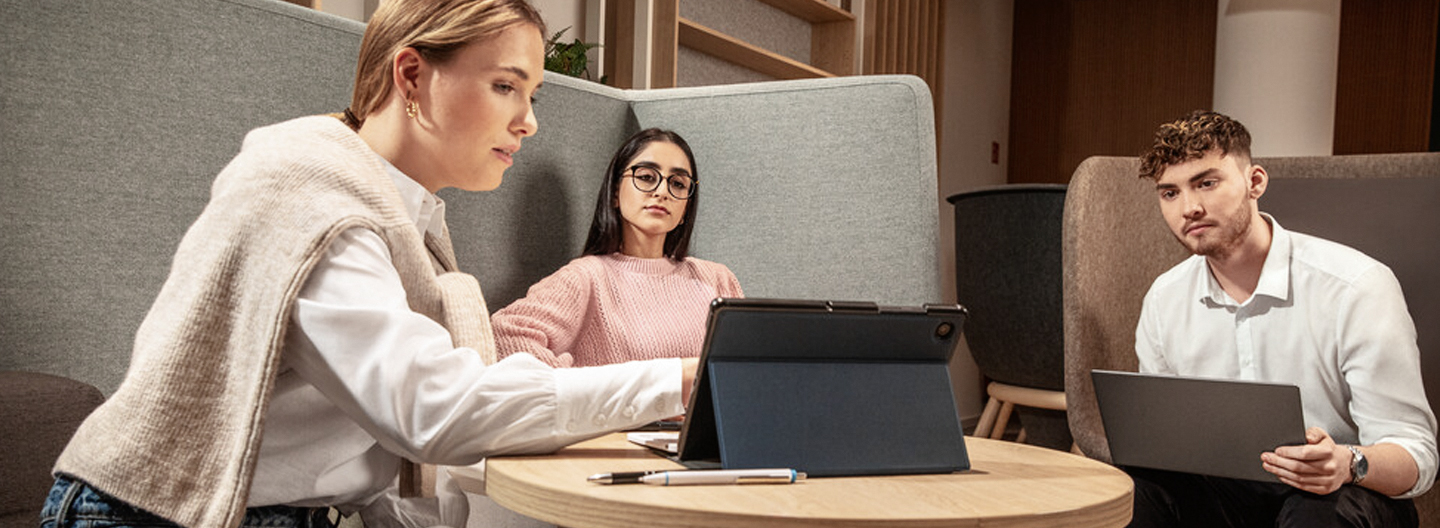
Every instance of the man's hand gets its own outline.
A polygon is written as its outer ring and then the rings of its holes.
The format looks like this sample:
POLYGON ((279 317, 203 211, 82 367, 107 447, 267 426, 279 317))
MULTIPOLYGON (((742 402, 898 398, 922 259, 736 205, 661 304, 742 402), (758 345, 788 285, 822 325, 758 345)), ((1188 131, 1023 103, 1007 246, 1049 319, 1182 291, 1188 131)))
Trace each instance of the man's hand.
POLYGON ((1321 495, 1330 494, 1351 480, 1350 465, 1353 455, 1347 447, 1335 443, 1325 430, 1318 427, 1311 427, 1306 432, 1307 446, 1280 446, 1273 452, 1262 453, 1263 469, 1278 476, 1281 482, 1302 490, 1321 495))

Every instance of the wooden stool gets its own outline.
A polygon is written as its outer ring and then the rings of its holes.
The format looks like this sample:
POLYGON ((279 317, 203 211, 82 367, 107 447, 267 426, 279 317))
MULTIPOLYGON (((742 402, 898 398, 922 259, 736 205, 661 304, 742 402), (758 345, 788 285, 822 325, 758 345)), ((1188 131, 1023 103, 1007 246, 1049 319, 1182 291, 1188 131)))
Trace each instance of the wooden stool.
MULTIPOLYGON (((1067 410, 1065 392, 1023 387, 996 382, 992 382, 986 387, 989 398, 973 436, 995 439, 1002 439, 1015 405, 1020 405, 1028 407, 1063 411, 1067 410)), ((1024 443, 1025 435, 1023 426, 1015 441, 1024 443)), ((1072 451, 1078 452, 1072 444, 1072 451)))

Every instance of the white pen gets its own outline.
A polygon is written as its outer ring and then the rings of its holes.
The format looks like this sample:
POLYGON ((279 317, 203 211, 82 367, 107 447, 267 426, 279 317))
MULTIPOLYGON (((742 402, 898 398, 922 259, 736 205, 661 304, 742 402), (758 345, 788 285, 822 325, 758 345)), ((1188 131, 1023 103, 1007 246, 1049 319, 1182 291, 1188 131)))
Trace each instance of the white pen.
POLYGON ((734 484, 786 484, 802 481, 806 478, 806 474, 792 469, 741 469, 739 470, 685 470, 660 472, 639 477, 640 482, 652 485, 711 485, 734 484))

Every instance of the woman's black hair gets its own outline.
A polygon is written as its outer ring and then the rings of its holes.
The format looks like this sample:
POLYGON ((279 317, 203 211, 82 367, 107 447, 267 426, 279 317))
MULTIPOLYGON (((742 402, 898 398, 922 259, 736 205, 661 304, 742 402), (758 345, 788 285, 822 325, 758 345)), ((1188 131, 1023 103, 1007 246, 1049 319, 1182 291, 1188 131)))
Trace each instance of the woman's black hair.
POLYGON ((632 135, 617 151, 607 167, 605 179, 600 189, 592 222, 582 255, 607 255, 621 251, 623 247, 623 219, 618 208, 618 187, 629 164, 645 147, 654 142, 661 141, 671 143, 681 148, 690 163, 691 175, 696 185, 692 194, 688 199, 681 223, 667 234, 663 246, 664 256, 679 262, 688 256, 688 248, 698 206, 699 186, 698 170, 693 153, 684 139, 673 131, 654 128, 649 128, 632 135))

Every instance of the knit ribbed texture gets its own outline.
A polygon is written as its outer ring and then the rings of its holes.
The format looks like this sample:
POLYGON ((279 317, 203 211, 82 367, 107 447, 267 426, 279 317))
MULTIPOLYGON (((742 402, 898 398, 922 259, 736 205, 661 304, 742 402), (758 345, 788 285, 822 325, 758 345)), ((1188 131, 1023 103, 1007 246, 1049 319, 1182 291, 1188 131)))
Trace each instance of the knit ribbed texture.
POLYGON ((642 259, 614 254, 578 258, 530 288, 526 296, 494 314, 492 321, 499 358, 518 353, 530 353, 555 367, 590 366, 659 358, 699 356, 704 338, 710 301, 718 297, 743 297, 738 280, 725 265, 693 258, 678 262, 668 259, 642 259))
MULTIPOLYGON (((175 256, 169 278, 136 335, 130 369, 117 392, 85 421, 59 459, 55 469, 75 476, 120 499, 188 527, 234 527, 243 517, 281 348, 295 299, 312 269, 338 234, 354 226, 372 230, 385 240, 412 309, 446 325, 447 311, 479 325, 472 309, 445 310, 445 303, 479 296, 473 280, 437 281, 432 256, 449 272, 457 269, 447 236, 424 240, 406 213, 401 199, 378 157, 351 130, 332 117, 307 117, 255 130, 248 135, 240 153, 215 179, 210 203, 185 235, 175 256), (466 286, 455 292, 447 291, 451 284, 466 286)), ((483 328, 456 332, 486 347, 483 328)))

